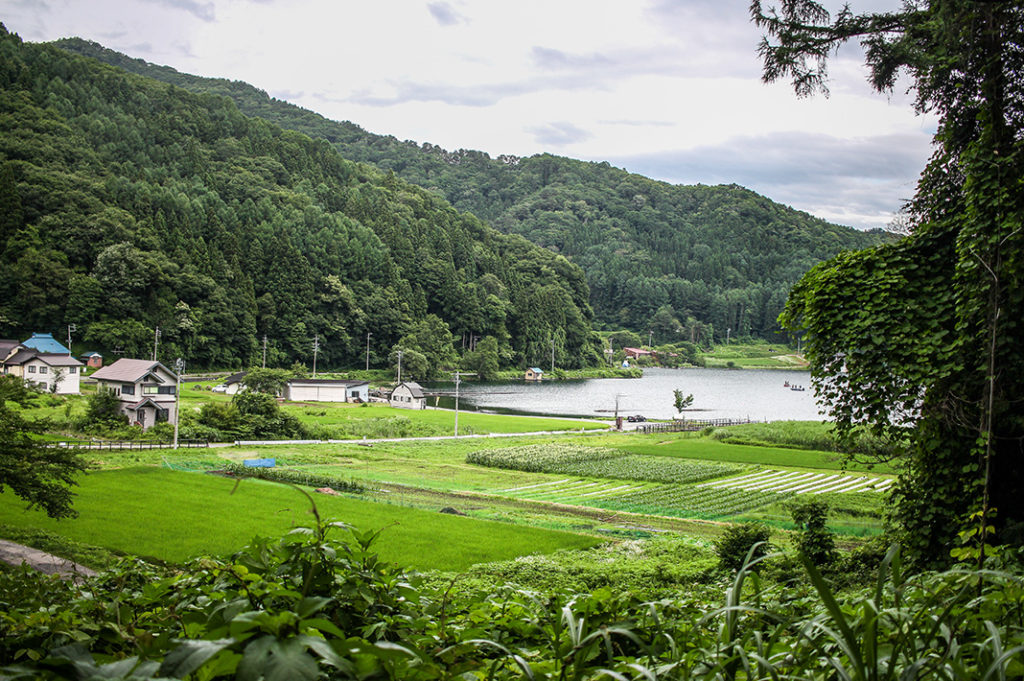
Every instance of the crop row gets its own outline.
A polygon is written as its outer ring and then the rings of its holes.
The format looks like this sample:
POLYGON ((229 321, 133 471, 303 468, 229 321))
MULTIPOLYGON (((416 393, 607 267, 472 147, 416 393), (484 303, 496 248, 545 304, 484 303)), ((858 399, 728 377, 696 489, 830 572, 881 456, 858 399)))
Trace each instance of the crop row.
POLYGON ((493 450, 487 450, 470 453, 465 460, 469 463, 514 470, 627 480, 683 484, 697 482, 735 473, 738 469, 735 465, 686 461, 674 458, 637 455, 610 449, 559 445, 539 445, 493 450))
POLYGON ((718 489, 740 489, 748 491, 763 491, 788 494, 816 494, 844 492, 884 491, 894 483, 891 479, 835 473, 803 473, 791 471, 765 470, 729 479, 706 483, 703 487, 718 489))
POLYGON ((501 494, 540 501, 548 501, 599 508, 684 517, 711 518, 725 517, 773 503, 790 495, 764 491, 750 491, 739 489, 716 489, 703 486, 658 483, 648 484, 606 480, 566 479, 503 490, 501 494))

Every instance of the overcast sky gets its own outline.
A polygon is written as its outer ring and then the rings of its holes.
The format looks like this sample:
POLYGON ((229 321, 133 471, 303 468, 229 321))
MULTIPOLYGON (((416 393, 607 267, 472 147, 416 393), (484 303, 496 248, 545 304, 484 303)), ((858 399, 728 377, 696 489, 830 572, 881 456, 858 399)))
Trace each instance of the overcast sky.
MULTIPOLYGON (((375 0, 0 0, 0 21, 26 41, 39 42, 77 35, 126 54, 193 74, 246 81, 275 96, 338 120, 351 120, 369 131, 442 146, 524 156, 542 152, 604 162, 671 183, 736 183, 820 217, 861 228, 885 226, 914 189, 916 178, 928 158, 935 120, 915 114, 902 88, 889 97, 873 93, 867 85, 858 49, 845 50, 831 63, 831 98, 796 99, 787 83, 763 85, 756 50, 761 33, 747 19, 748 0, 375 0)), ((852 0, 853 10, 895 8, 898 0, 852 0)))

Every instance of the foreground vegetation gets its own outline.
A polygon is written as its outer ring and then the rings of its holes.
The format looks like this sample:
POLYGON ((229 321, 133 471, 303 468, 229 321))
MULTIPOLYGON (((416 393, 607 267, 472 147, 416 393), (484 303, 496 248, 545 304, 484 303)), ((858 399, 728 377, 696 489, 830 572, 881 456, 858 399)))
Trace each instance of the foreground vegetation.
POLYGON ((1019 564, 984 572, 961 571, 905 576, 893 552, 879 566, 877 586, 839 596, 808 561, 804 582, 777 584, 758 578, 756 565, 741 570, 714 595, 706 590, 646 603, 627 592, 598 587, 587 593, 461 588, 430 586, 375 556, 373 532, 354 531, 346 544, 329 536, 338 529, 316 522, 311 529, 296 529, 279 540, 255 542, 229 559, 203 558, 169 574, 129 563, 80 587, 23 571, 0 573, 0 592, 6 615, 0 622, 0 661, 8 678, 160 678, 369 679, 449 679, 454 677, 504 679, 663 678, 711 679, 734 678, 947 679, 1016 678, 1022 674, 1024 582, 1019 564))

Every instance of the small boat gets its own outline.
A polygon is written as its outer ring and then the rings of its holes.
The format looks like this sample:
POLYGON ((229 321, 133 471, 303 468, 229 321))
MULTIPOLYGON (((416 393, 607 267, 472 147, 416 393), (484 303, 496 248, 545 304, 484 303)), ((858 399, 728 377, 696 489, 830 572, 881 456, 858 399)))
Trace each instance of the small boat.
POLYGON ((793 385, 790 389, 793 391, 805 391, 805 388, 801 386, 793 385))
POLYGON ((787 381, 784 382, 784 387, 790 387, 790 383, 787 381))

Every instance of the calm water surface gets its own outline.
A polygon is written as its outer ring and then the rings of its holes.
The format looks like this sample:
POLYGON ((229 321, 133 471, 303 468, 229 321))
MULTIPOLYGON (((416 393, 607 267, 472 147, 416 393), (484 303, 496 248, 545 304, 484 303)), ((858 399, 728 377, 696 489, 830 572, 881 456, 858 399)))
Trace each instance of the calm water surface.
MULTIPOLYGON (((463 382, 460 387, 460 408, 539 414, 582 416, 613 416, 618 401, 619 415, 641 414, 649 418, 667 419, 677 415, 673 406, 675 388, 694 395, 694 402, 687 414, 693 418, 749 418, 753 420, 821 420, 810 384, 810 375, 807 371, 703 369, 645 369, 642 379, 588 379, 571 381, 487 383, 463 382), (799 393, 783 386, 785 382, 806 387, 805 391, 799 393)), ((431 390, 454 391, 454 383, 430 383, 431 390)), ((452 400, 442 398, 441 406, 451 406, 452 400)))

